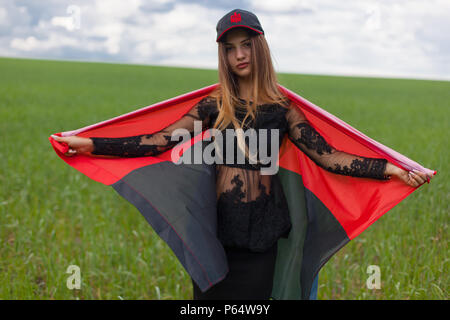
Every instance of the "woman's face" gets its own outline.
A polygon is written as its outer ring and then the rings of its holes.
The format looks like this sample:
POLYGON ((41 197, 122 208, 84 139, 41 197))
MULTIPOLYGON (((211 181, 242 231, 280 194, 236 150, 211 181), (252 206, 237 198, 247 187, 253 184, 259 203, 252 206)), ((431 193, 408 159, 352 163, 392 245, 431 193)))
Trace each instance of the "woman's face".
POLYGON ((226 33, 225 38, 225 45, 227 57, 228 62, 234 74, 236 74, 238 77, 245 78, 249 76, 251 72, 251 44, 250 37, 248 33, 245 29, 239 28, 235 28, 237 29, 232 29, 226 33))

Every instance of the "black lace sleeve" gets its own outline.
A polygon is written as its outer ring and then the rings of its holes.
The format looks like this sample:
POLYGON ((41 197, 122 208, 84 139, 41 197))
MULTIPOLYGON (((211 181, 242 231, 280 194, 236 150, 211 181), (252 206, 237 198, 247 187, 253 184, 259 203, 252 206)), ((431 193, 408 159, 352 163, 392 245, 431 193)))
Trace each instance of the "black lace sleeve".
POLYGON ((372 158, 364 157, 337 150, 327 143, 323 137, 312 127, 301 110, 295 106, 291 106, 289 110, 286 114, 286 118, 289 125, 289 139, 312 160, 318 165, 328 171, 339 174, 357 177, 364 177, 384 180, 388 180, 389 176, 385 175, 387 160, 382 158, 372 158))
POLYGON ((172 141, 171 136, 174 130, 182 128, 188 130, 192 136, 194 132, 194 121, 202 121, 202 131, 206 130, 210 125, 210 116, 212 109, 216 107, 215 99, 206 96, 179 119, 165 128, 155 133, 126 137, 115 138, 91 137, 94 147, 92 154, 101 155, 109 155, 125 157, 130 157, 153 156, 160 154, 174 147, 179 141, 176 140, 172 141))

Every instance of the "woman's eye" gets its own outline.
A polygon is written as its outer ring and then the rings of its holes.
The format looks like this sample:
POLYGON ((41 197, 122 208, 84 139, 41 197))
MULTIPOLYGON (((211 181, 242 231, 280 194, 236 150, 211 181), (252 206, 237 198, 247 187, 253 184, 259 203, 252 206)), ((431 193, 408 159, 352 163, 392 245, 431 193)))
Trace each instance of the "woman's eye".
POLYGON ((252 43, 248 42, 244 44, 244 46, 249 47, 252 45, 250 44, 252 43))

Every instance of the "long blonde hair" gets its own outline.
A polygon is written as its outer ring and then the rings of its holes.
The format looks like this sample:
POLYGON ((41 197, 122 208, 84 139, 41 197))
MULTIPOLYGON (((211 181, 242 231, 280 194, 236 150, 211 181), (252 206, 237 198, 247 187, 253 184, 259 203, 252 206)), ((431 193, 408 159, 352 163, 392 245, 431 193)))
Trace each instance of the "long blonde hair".
MULTIPOLYGON (((275 71, 272 62, 270 50, 264 35, 262 34, 250 37, 251 45, 251 74, 252 92, 251 94, 253 103, 247 102, 245 106, 247 111, 241 124, 235 115, 235 105, 243 105, 239 98, 239 88, 236 75, 233 72, 228 62, 225 42, 218 42, 218 64, 219 86, 210 96, 216 98, 218 111, 217 119, 213 126, 214 129, 223 130, 227 128, 231 122, 235 130, 244 128, 246 121, 249 117, 256 119, 258 102, 263 102, 269 104, 279 104, 285 107, 288 100, 279 90, 275 71)), ((245 157, 249 159, 248 149, 244 142, 243 136, 237 132, 238 145, 241 150, 245 149, 245 157)), ((254 155, 250 155, 255 161, 254 155)))

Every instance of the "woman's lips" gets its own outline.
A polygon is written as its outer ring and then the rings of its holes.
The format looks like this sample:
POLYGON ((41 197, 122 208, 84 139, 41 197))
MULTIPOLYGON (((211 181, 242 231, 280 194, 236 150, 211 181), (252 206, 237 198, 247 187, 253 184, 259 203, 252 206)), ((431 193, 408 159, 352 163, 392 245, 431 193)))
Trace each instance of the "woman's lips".
POLYGON ((238 65, 237 64, 237 68, 242 69, 247 67, 248 65, 248 63, 243 63, 238 65))

